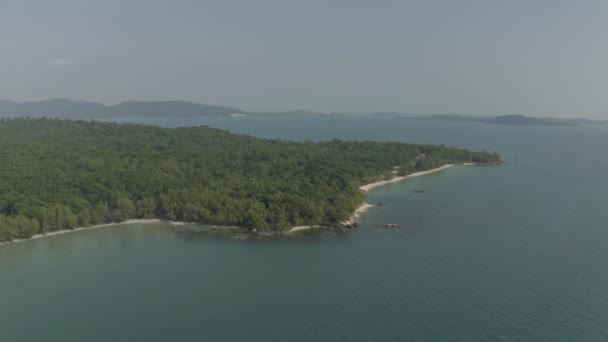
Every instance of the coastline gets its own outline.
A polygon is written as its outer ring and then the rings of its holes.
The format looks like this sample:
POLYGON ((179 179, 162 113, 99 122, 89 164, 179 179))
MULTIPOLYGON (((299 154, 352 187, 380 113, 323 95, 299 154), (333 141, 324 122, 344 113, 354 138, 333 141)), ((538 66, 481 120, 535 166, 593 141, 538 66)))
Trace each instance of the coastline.
POLYGON ((360 205, 346 221, 342 222, 343 225, 348 226, 353 226, 356 222, 357 219, 371 208, 375 206, 365 202, 364 203, 360 205))
MULTIPOLYGON (((426 175, 440 171, 452 167, 456 165, 469 166, 476 166, 476 163, 466 163, 462 164, 448 164, 432 169, 424 171, 417 172, 407 175, 394 177, 388 180, 381 181, 365 184, 358 188, 365 193, 373 189, 387 184, 399 182, 407 179, 426 175)), ((365 202, 360 205, 350 217, 349 219, 343 222, 344 225, 351 226, 355 224, 357 219, 371 208, 375 206, 365 202)))
POLYGON ((67 234, 75 232, 95 229, 122 225, 137 224, 144 224, 165 222, 175 226, 179 226, 187 224, 186 222, 170 221, 163 220, 159 219, 132 219, 121 222, 101 224, 91 226, 83 227, 79 227, 72 229, 66 229, 57 231, 53 231, 46 234, 36 234, 29 238, 25 239, 16 239, 9 241, 0 242, 0 246, 8 245, 30 241, 54 236, 67 234))
MULTIPOLYGON (((410 178, 417 177, 437 172, 451 167, 458 164, 447 164, 433 169, 417 172, 408 175, 395 177, 388 180, 374 182, 363 185, 358 189, 362 190, 363 192, 367 192, 373 189, 383 185, 398 182, 410 178)), ((474 166, 477 164, 471 163, 460 164, 466 166, 474 166)))
MULTIPOLYGON (((10 241, 0 242, 0 247, 6 245, 24 242, 59 235, 86 230, 123 225, 157 223, 164 222, 176 226, 182 226, 188 224, 187 222, 171 221, 156 219, 133 219, 116 223, 101 224, 85 227, 81 227, 50 232, 46 234, 38 234, 26 239, 17 239, 10 241)), ((448 164, 429 170, 417 172, 407 175, 394 177, 387 180, 374 182, 362 185, 358 188, 363 192, 366 193, 373 189, 387 184, 399 182, 410 178, 422 176, 441 171, 454 166, 478 166, 481 164, 475 163, 464 163, 460 164, 448 164)), ((349 218, 341 223, 343 226, 351 227, 356 223, 357 219, 371 208, 376 206, 364 202, 353 212, 349 218)), ((295 226, 287 230, 274 233, 272 234, 290 234, 312 229, 318 229, 322 226, 295 226)))
MULTIPOLYGON (((364 202, 364 203, 359 206, 351 215, 346 221, 341 222, 342 225, 347 226, 353 226, 358 218, 368 210, 375 206, 370 204, 364 202)), ((301 231, 312 229, 317 229, 322 227, 320 226, 295 226, 290 229, 283 232, 283 233, 288 234, 295 233, 301 231)))
POLYGON ((322 227, 319 226, 294 226, 296 227, 291 227, 290 229, 283 232, 281 233, 289 234, 312 229, 317 229, 322 227))
MULTIPOLYGON (((394 177, 388 180, 379 181, 365 184, 358 188, 365 193, 366 193, 373 189, 387 184, 399 182, 411 178, 418 177, 441 171, 454 166, 478 166, 478 163, 464 163, 460 164, 446 164, 436 168, 424 171, 417 172, 407 175, 394 177)), ((341 222, 342 225, 347 226, 352 226, 356 223, 357 219, 371 208, 376 206, 365 202, 356 209, 346 221, 341 222)), ((317 226, 298 226, 293 228, 284 232, 289 234, 309 229, 321 228, 317 226)))

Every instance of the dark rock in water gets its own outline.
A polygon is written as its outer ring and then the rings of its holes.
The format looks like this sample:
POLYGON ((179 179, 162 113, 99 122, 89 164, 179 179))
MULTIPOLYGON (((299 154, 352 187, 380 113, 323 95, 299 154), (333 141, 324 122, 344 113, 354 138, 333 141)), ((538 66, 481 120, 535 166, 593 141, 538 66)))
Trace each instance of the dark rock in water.
POLYGON ((358 225, 355 221, 354 223, 345 224, 341 227, 344 229, 353 229, 359 226, 358 225))
POLYGON ((397 223, 385 223, 387 224, 383 224, 382 227, 387 228, 393 228, 398 227, 401 225, 397 223))
POLYGON ((382 203, 379 203, 375 206, 381 207, 385 204, 382 203))
POLYGON ((423 193, 426 191, 419 189, 421 190, 415 190, 412 192, 419 193, 423 193))

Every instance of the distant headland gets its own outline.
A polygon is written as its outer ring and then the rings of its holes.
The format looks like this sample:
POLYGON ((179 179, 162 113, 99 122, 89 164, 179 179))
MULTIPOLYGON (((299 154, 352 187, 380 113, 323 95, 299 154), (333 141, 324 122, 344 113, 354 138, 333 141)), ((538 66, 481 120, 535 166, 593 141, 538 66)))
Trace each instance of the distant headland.
POLYGON ((77 120, 104 120, 153 119, 193 119, 210 117, 215 118, 232 118, 236 119, 248 117, 252 118, 267 117, 356 117, 398 118, 422 120, 473 122, 489 124, 523 126, 571 126, 594 125, 608 125, 608 120, 574 119, 555 118, 547 117, 542 118, 520 115, 478 116, 459 114, 433 114, 425 115, 402 113, 343 113, 318 111, 302 109, 296 110, 269 112, 249 111, 227 106, 208 105, 184 101, 127 101, 112 106, 94 102, 78 101, 59 98, 40 101, 19 102, 0 100, 0 117, 59 118, 77 120))
POLYGON ((472 122, 488 124, 519 126, 571 126, 594 125, 608 125, 608 120, 575 119, 553 118, 549 117, 541 118, 527 116, 514 114, 513 115, 491 116, 472 116, 456 114, 437 114, 433 115, 400 116, 406 119, 426 120, 445 121, 468 122, 472 122))

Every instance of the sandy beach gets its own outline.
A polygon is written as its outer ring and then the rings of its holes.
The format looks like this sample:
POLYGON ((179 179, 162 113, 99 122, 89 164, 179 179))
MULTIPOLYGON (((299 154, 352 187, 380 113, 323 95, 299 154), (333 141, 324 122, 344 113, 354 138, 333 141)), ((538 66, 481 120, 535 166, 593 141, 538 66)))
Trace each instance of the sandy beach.
MULTIPOLYGON (((367 192, 375 188, 386 184, 398 182, 410 178, 417 177, 437 172, 451 167, 456 164, 447 164, 440 167, 433 169, 414 173, 404 176, 400 176, 387 180, 370 183, 364 185, 360 187, 360 190, 367 192)), ((475 164, 471 164, 471 166, 475 164)))
MULTIPOLYGON (((474 163, 465 163, 461 164, 448 164, 429 170, 414 173, 404 176, 400 176, 392 178, 388 180, 381 181, 370 183, 360 186, 360 190, 367 192, 373 189, 383 185, 402 181, 409 178, 417 177, 426 175, 440 171, 451 167, 456 165, 467 166, 477 166, 480 164, 474 163)), ((342 223, 346 225, 351 225, 355 223, 358 218, 370 208, 375 206, 367 203, 363 203, 362 205, 358 207, 348 220, 342 223)))
MULTIPOLYGON (((448 164, 432 169, 418 172, 403 176, 398 176, 387 180, 370 183, 360 186, 360 191, 366 192, 383 185, 402 181, 410 178, 422 176, 441 171, 456 165, 467 166, 477 166, 477 163, 465 163, 461 164, 448 164)), ((375 206, 368 203, 363 203, 355 210, 348 220, 342 222, 343 225, 352 226, 360 216, 375 206)), ((292 233, 313 228, 320 228, 316 226, 298 226, 292 228, 284 233, 292 233)))
MULTIPOLYGON (((28 239, 18 239, 8 242, 0 242, 0 246, 7 244, 17 243, 27 241, 64 234, 85 230, 129 224, 140 224, 166 222, 175 226, 179 226, 187 224, 186 222, 168 221, 157 219, 134 219, 118 223, 101 224, 88 227, 81 227, 72 229, 50 232, 46 234, 37 234, 28 239)), ((409 178, 422 176, 437 172, 451 167, 457 164, 447 164, 434 169, 414 173, 404 176, 395 177, 388 180, 380 181, 367 184, 360 186, 361 191, 366 192, 383 185, 402 181, 409 178)), ((360 216, 374 206, 367 203, 363 203, 355 210, 348 220, 342 222, 343 225, 352 226, 360 216)), ((282 233, 290 234, 309 229, 320 228, 319 226, 296 226, 282 233)), ((468 166, 476 166, 479 164, 473 163, 464 163, 457 165, 468 166)))
POLYGON ((364 203, 360 205, 346 221, 342 222, 342 224, 348 226, 352 226, 360 216, 374 206, 370 204, 364 202, 364 203))
POLYGON ((138 224, 143 224, 165 222, 177 226, 186 224, 186 222, 168 221, 157 219, 131 219, 123 222, 102 224, 85 227, 80 227, 72 229, 68 229, 57 231, 50 232, 46 234, 38 234, 26 239, 17 239, 10 241, 0 242, 0 246, 7 244, 11 244, 23 242, 49 237, 71 233, 81 231, 94 229, 121 225, 138 224))
POLYGON ((318 226, 296 226, 284 232, 288 234, 293 233, 300 231, 317 228, 321 228, 318 226))
MULTIPOLYGON (((349 226, 353 225, 356 221, 358 217, 359 217, 369 209, 369 208, 374 207, 373 205, 366 203, 364 203, 356 209, 348 220, 341 222, 344 225, 349 226)), ((284 232, 288 234, 293 233, 300 231, 317 228, 322 228, 319 226, 296 226, 284 232)))

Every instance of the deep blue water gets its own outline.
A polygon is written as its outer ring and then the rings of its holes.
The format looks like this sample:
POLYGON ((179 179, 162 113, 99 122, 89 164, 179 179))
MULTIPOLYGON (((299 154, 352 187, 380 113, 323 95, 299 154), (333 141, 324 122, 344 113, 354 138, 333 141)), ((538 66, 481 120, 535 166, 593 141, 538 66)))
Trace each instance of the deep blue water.
POLYGON ((360 230, 345 234, 320 234, 285 240, 237 241, 172 233, 162 224, 93 230, 0 247, 0 341, 245 341, 608 341, 608 129, 599 127, 516 127, 394 119, 344 118, 294 118, 290 119, 209 119, 202 121, 147 121, 166 126, 205 125, 263 137, 302 140, 346 139, 435 143, 501 152, 509 164, 497 167, 456 167, 434 174, 382 187, 369 192, 368 203, 384 202, 384 207, 373 208, 362 218, 360 230), (384 222, 400 222, 398 230, 375 228, 384 222), (424 195, 411 192, 422 187, 424 195))

